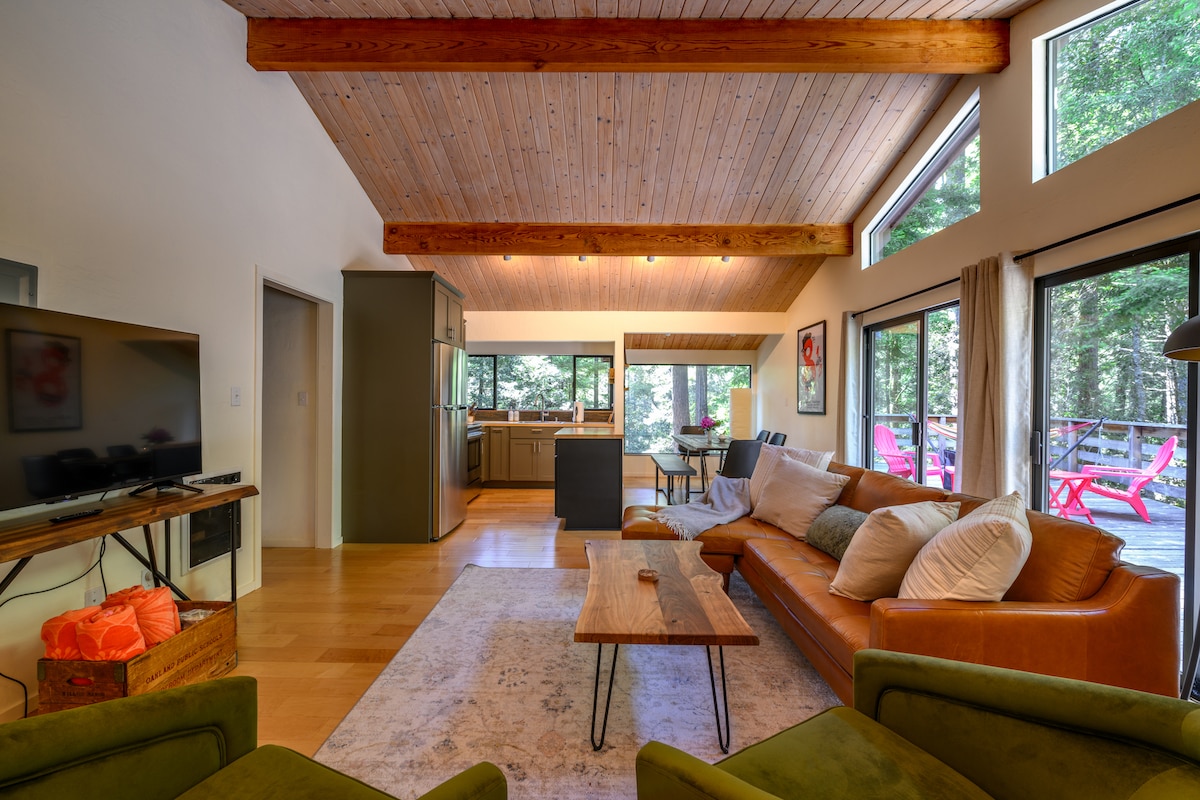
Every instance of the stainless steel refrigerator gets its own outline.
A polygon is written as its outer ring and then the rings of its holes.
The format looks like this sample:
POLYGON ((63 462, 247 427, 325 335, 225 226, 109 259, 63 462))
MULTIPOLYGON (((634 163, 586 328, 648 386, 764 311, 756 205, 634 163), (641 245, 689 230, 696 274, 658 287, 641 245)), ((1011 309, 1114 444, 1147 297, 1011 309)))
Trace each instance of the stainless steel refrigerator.
POLYGON ((432 502, 434 514, 432 530, 436 539, 446 535, 465 519, 467 504, 467 448, 466 354, 464 350, 449 344, 433 342, 432 416, 434 485, 432 502))

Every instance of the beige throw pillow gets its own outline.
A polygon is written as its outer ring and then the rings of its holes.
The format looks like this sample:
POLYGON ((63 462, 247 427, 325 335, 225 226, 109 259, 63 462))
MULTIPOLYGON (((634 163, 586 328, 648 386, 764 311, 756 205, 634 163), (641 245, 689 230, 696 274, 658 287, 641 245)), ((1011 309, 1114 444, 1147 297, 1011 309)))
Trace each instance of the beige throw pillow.
POLYGON ((876 509, 869 514, 848 545, 829 589, 831 594, 864 601, 897 596, 910 564, 927 543, 958 518, 959 503, 926 501, 876 509))
POLYGON ((780 528, 799 539, 803 540, 812 521, 836 500, 850 477, 815 468, 784 456, 773 468, 771 476, 762 489, 758 505, 753 507, 751 516, 780 528))
POLYGON ((918 554, 905 576, 899 592, 899 598, 935 600, 999 601, 1014 581, 1028 558, 1032 541, 1023 499, 1015 492, 1007 496, 991 500, 938 533, 918 554))
POLYGON ((781 458, 786 457, 823 471, 826 469, 833 456, 833 451, 825 452, 767 444, 763 443, 750 480, 750 498, 752 508, 757 505, 763 488, 769 480, 781 458))

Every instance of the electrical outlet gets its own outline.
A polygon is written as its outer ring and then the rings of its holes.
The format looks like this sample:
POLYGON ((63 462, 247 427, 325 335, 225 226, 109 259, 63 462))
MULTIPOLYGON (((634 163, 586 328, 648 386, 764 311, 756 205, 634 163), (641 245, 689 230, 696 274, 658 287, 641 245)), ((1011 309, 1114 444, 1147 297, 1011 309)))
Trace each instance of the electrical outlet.
POLYGON ((153 575, 149 569, 143 569, 141 575, 141 584, 145 590, 155 589, 153 575))
POLYGON ((86 590, 84 596, 84 603, 85 607, 99 606, 105 598, 104 590, 102 586, 97 586, 86 590))

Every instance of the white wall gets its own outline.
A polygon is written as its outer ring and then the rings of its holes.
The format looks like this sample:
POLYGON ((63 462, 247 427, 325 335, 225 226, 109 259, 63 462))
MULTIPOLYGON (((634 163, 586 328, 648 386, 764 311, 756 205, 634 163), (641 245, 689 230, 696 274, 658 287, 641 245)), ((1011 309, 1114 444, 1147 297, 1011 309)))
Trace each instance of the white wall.
MULTIPOLYGON (((1014 18, 1011 29, 1012 63, 1002 74, 962 79, 920 138, 854 222, 858 237, 951 119, 978 87, 981 103, 981 212, 864 270, 864 250, 857 241, 855 256, 828 260, 788 311, 786 328, 791 334, 761 363, 762 386, 783 387, 795 381, 796 330, 823 319, 828 320, 828 413, 824 416, 800 416, 785 401, 786 391, 771 391, 771 400, 763 406, 762 427, 789 433, 789 444, 837 450, 837 387, 842 378, 840 362, 845 345, 841 329, 843 312, 865 309, 958 276, 964 266, 1004 251, 1025 252, 1191 195, 1200 190, 1200 102, 1195 103, 1043 179, 1034 181, 1035 55, 1040 51, 1032 41, 1100 6, 1099 0, 1048 0, 1014 18)), ((1042 275, 1181 235, 1200 229, 1200 203, 1195 203, 1035 257, 1035 274, 1042 275)), ((867 315, 867 324, 959 297, 957 285, 867 315)))
MULTIPOLYGON (((256 296, 260 272, 340 308, 342 267, 404 267, 381 252, 382 221, 287 74, 257 74, 245 62, 245 17, 218 0, 5 0, 0 27, 0 257, 39 266, 39 303, 42 307, 200 333, 202 343, 204 454, 206 467, 241 467, 247 480, 256 481, 255 377, 260 355, 256 296), (231 386, 242 387, 242 406, 230 407, 231 386)), ((23 679, 36 691, 35 663, 40 653, 39 628, 44 619, 82 604, 84 589, 100 583, 95 572, 64 589, 10 602, 0 610, 0 671, 23 679)), ((52 586, 82 573, 96 557, 98 543, 87 543, 37 556, 3 598, 52 586)), ((239 561, 240 592, 259 586, 257 500, 243 506, 246 543, 239 561)), ((225 595, 229 573, 221 566, 189 573, 183 581, 196 598, 225 595)), ((136 582, 140 571, 129 556, 113 546, 103 561, 110 591, 136 582)), ((0 680, 0 719, 20 714, 21 695, 18 687, 0 680)), ((328 412, 338 419, 341 392, 336 392, 328 412)))

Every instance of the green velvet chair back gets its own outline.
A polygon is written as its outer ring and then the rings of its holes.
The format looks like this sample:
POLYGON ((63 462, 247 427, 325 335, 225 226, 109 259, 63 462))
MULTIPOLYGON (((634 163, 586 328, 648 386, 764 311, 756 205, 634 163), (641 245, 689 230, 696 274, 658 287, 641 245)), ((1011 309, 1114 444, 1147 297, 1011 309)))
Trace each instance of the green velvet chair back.
POLYGON ((1176 699, 1092 683, 868 649, 855 657, 854 707, 907 739, 999 799, 1062 798, 1161 800, 1200 796, 1200 706, 1176 699))
POLYGON ((0 726, 0 799, 45 800, 85 797, 89 800, 170 800, 257 747, 256 681, 248 677, 235 677, 17 720, 0 726))

